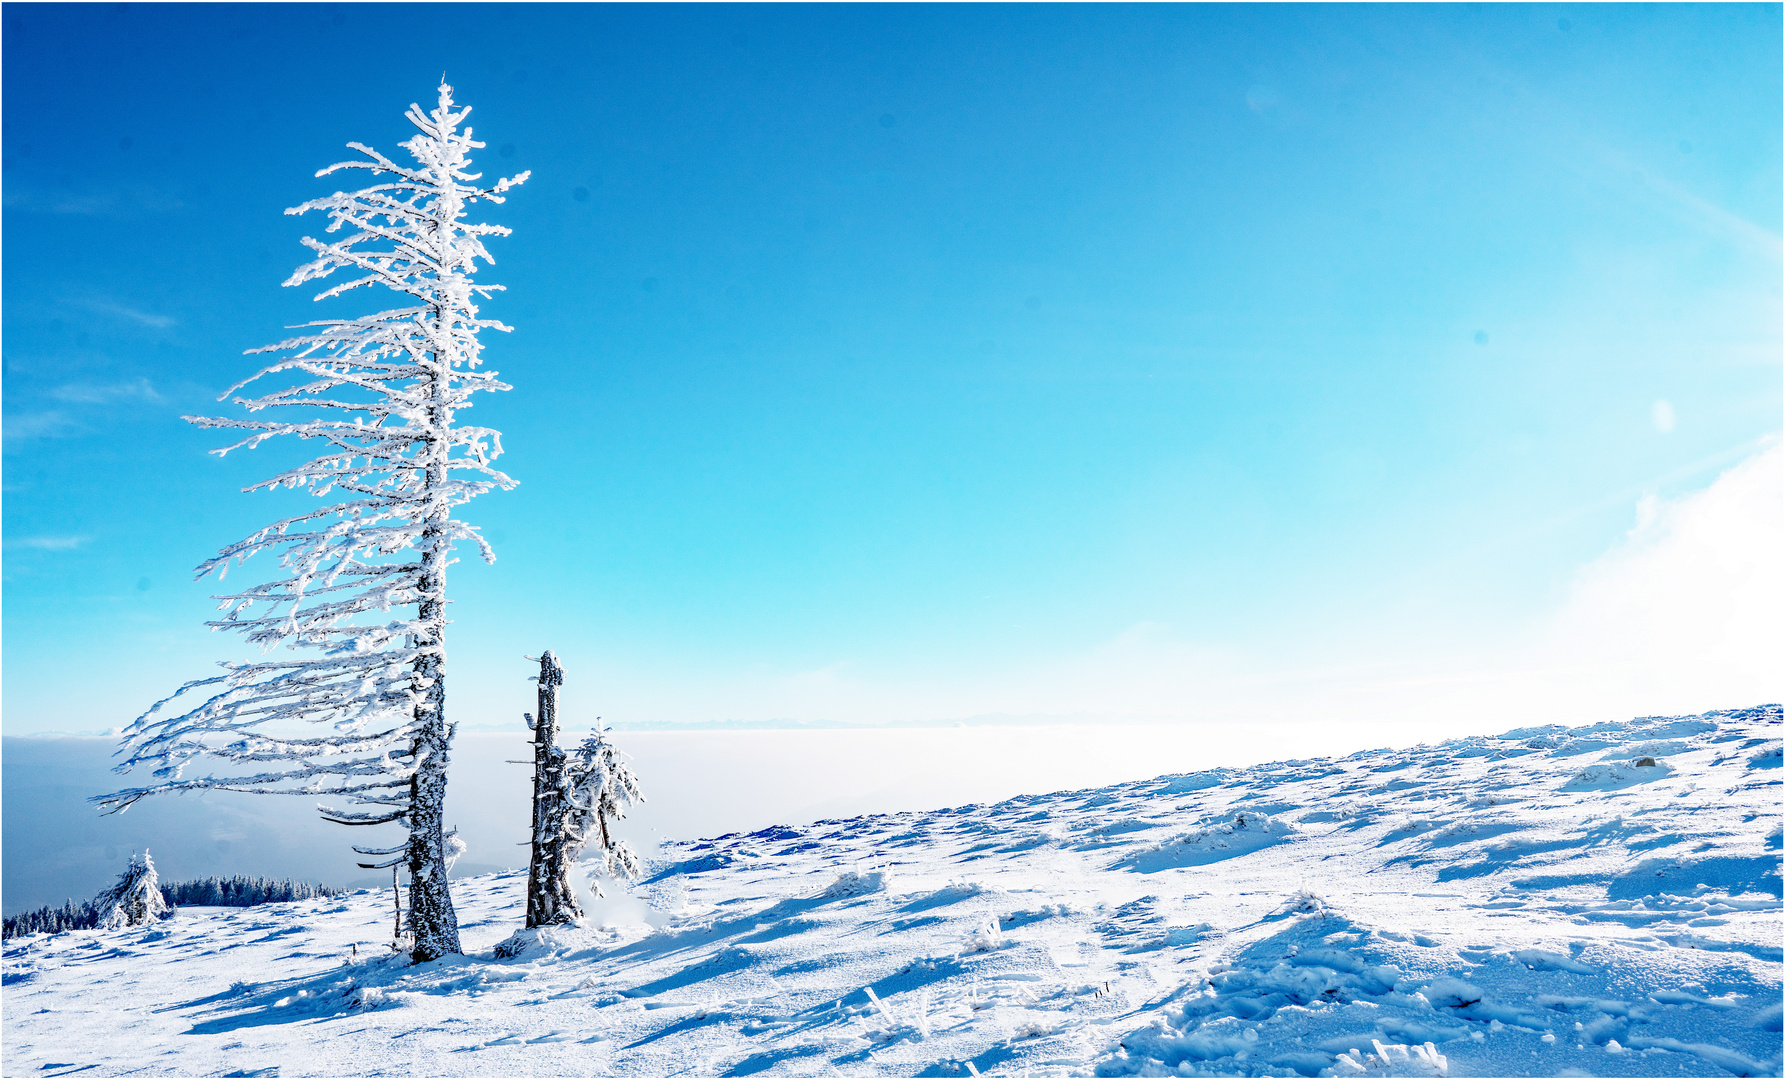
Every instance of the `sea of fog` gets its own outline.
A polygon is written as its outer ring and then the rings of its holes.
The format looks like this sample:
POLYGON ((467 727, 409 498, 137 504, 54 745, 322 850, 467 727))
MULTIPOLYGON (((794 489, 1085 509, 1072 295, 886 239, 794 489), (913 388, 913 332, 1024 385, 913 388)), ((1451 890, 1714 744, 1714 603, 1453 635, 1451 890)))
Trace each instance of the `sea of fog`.
MULTIPOLYGON (((817 820, 988 802, 1020 794, 1079 789, 1170 773, 1400 746, 1459 733, 1405 725, 1338 725, 1310 722, 1262 724, 979 726, 867 729, 620 731, 611 736, 630 757, 648 800, 626 823, 626 836, 642 854, 651 855, 661 839, 686 839, 817 820)), ((164 880, 235 874, 304 879, 342 886, 388 885, 389 876, 359 869, 348 845, 376 847, 396 842, 393 829, 348 829, 318 820, 311 799, 218 792, 146 799, 122 815, 100 816, 88 798, 148 780, 142 772, 125 778, 110 772, 115 739, 12 736, 0 740, 0 797, 3 801, 3 906, 6 914, 90 896, 116 877, 133 851, 148 847, 164 880)), ((532 747, 523 730, 512 735, 462 734, 453 748, 447 816, 469 845, 454 874, 468 876, 526 864, 532 747)))

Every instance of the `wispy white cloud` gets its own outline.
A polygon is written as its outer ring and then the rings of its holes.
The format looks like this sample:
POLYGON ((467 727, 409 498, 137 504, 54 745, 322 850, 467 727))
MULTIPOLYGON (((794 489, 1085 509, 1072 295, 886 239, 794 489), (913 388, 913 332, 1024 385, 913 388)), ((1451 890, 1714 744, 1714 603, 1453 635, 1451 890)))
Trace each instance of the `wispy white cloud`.
POLYGON ((1615 156, 1615 164, 1632 169, 1644 184, 1678 214, 1710 234, 1753 254, 1775 262, 1785 258, 1785 244, 1780 235, 1725 208, 1699 195, 1653 170, 1633 166, 1615 156))
POLYGON ((143 311, 139 309, 109 301, 96 299, 89 299, 81 302, 82 306, 99 313, 110 315, 153 328, 162 329, 175 325, 177 321, 173 317, 143 311))
POLYGON ((1521 131, 1532 134, 1546 131, 1569 165, 1592 172, 1611 190, 1632 190, 1631 179, 1636 181, 1635 189, 1645 193, 1681 220, 1730 245, 1773 263, 1785 259, 1785 239, 1778 233, 1735 212, 1663 174, 1663 167, 1651 158, 1646 164, 1640 154, 1628 153, 1605 141, 1572 104, 1540 89, 1511 69, 1487 60, 1477 50, 1460 50, 1487 76, 1518 96, 1524 107, 1517 116, 1521 131))
POLYGON ((166 213, 182 209, 185 205, 181 199, 165 193, 142 188, 95 191, 52 191, 9 185, 3 202, 7 209, 31 213, 77 216, 120 216, 133 213, 166 213))
POLYGON ((1785 688, 1785 623, 1778 618, 1785 602, 1785 449, 1777 443, 1725 472, 1708 488, 1671 501, 1648 495, 1638 505, 1638 522, 1618 546, 1582 569, 1532 660, 1561 684, 1587 687, 1655 712, 1776 702, 1785 688))
POLYGON ((84 216, 101 216, 115 213, 118 201, 114 195, 99 193, 48 192, 29 189, 14 189, 7 192, 5 199, 5 208, 16 211, 84 216))
POLYGON ((81 431, 80 425, 60 410, 47 410, 33 413, 9 415, 3 420, 3 435, 7 442, 43 438, 55 438, 81 431))
POLYGON ((9 538, 6 542, 5 547, 49 551, 67 551, 76 549, 86 543, 91 538, 84 536, 40 536, 13 539, 9 538))
POLYGON ((49 397, 60 401, 79 404, 107 404, 120 401, 161 401, 161 396, 147 379, 140 378, 113 383, 74 383, 55 388, 49 392, 49 397))

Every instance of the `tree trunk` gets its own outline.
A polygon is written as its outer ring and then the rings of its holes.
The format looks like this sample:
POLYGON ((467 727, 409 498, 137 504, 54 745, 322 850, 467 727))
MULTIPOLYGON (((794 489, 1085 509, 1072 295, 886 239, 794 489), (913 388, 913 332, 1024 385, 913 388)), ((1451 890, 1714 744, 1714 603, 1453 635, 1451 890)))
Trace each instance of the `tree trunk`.
POLYGON ((535 781, 533 808, 533 829, 526 926, 530 928, 573 923, 582 915, 569 876, 572 862, 564 833, 567 815, 563 778, 567 755, 556 744, 557 714, 557 689, 563 680, 563 670, 552 652, 547 651, 541 656, 538 683, 538 712, 534 721, 535 781))
POLYGON ((409 926, 413 940, 412 959, 418 963, 462 952, 454 908, 450 896, 445 855, 443 810, 451 730, 445 719, 444 624, 444 575, 446 551, 436 527, 431 526, 423 532, 418 623, 427 628, 430 640, 417 641, 426 650, 416 662, 415 683, 423 698, 416 706, 418 730, 413 748, 416 771, 411 782, 408 864, 411 876, 409 926))

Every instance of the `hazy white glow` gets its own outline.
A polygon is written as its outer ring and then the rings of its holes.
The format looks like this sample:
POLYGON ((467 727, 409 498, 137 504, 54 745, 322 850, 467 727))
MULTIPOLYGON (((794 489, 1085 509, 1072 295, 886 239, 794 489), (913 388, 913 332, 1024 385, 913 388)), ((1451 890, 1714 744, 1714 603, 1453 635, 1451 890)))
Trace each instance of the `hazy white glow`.
POLYGON ((1785 607, 1780 553, 1785 551, 1785 453, 1775 441, 1700 491, 1671 499, 1647 496, 1634 507, 1638 522, 1616 546, 1580 569, 1560 606, 1508 634, 1475 633, 1465 626, 1416 634, 1430 613, 1410 612, 1399 632, 1376 612, 1359 612, 1354 625, 1288 626, 1269 652, 1190 641, 1170 626, 1144 621, 1076 654, 1040 658, 1010 668, 953 673, 889 670, 847 660, 811 670, 613 689, 650 700, 609 705, 611 714, 694 720, 720 717, 887 724, 989 717, 1093 723, 1318 721, 1333 724, 1417 724, 1441 736, 1539 722, 1578 722, 1756 704, 1785 697, 1777 657, 1785 654, 1785 634, 1774 614, 1785 607))
POLYGON ((1670 502, 1648 496, 1638 505, 1639 521, 1620 546, 1579 573, 1571 595, 1533 656, 1533 666, 1560 684, 1651 712, 1778 701, 1785 676, 1785 630, 1780 619, 1785 600, 1785 449, 1776 444, 1725 473, 1706 490, 1670 502))
MULTIPOLYGON (((840 817, 987 802, 1019 794, 1083 788, 1171 772, 1253 764, 1289 757, 1346 754, 1360 748, 1410 744, 1432 735, 1402 726, 1351 728, 1301 722, 1254 730, 1211 724, 1132 726, 1059 725, 841 730, 618 732, 613 735, 644 787, 647 802, 633 810, 619 831, 645 855, 663 838, 690 838, 840 817)), ((116 785, 107 770, 115 741, 102 738, 7 739, 10 813, 7 818, 5 900, 8 913, 91 893, 114 876, 128 852, 150 846, 165 879, 241 873, 376 886, 390 877, 359 869, 348 845, 368 839, 320 820, 305 800, 213 792, 199 797, 149 799, 126 814, 97 817, 84 796, 116 785)), ((529 734, 517 724, 509 735, 461 734, 453 749, 445 816, 469 846, 454 873, 464 876, 526 865, 532 776, 529 734)), ((572 745, 581 736, 567 731, 561 741, 572 745)))
POLYGON ((1676 417, 1674 409, 1670 402, 1665 399, 1657 399, 1650 410, 1653 423, 1657 431, 1663 434, 1671 433, 1676 425, 1676 417))

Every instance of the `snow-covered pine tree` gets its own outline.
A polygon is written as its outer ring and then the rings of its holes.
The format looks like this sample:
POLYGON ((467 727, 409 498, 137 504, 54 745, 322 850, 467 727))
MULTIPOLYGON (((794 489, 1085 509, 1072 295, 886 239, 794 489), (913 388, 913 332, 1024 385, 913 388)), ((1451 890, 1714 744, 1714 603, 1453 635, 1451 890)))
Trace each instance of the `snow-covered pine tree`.
POLYGON ((152 924, 167 915, 170 909, 159 887, 158 874, 146 848, 140 855, 133 855, 130 863, 116 884, 96 897, 94 904, 98 909, 98 925, 106 929, 115 929, 152 924))
MULTIPOLYGON (((601 870, 615 880, 637 879, 642 867, 631 847, 614 835, 613 824, 625 817, 629 806, 645 801, 638 783, 604 729, 599 727, 574 752, 565 770, 565 787, 570 808, 566 828, 574 859, 593 847, 601 860, 601 870)), ((591 888, 597 896, 603 895, 598 883, 591 877, 591 888)))
POLYGON ((368 315, 311 322, 303 334, 251 352, 287 354, 223 395, 263 378, 292 381, 261 396, 235 398, 251 413, 290 407, 333 410, 326 419, 276 420, 185 417, 200 426, 249 432, 219 455, 285 434, 322 443, 322 455, 246 489, 302 488, 333 501, 268 525, 199 566, 200 578, 263 552, 277 552, 281 577, 216 598, 226 615, 209 626, 241 633, 265 651, 282 644, 311 655, 256 663, 224 663, 225 675, 188 683, 126 728, 118 771, 149 763, 160 782, 99 798, 113 813, 152 793, 211 789, 333 797, 368 810, 321 808, 326 819, 349 825, 401 824, 409 834, 398 846, 354 850, 406 864, 411 878, 411 925, 417 962, 461 951, 447 880, 447 839, 441 821, 452 730, 445 711, 445 578, 455 540, 474 541, 489 562, 491 547, 452 512, 477 494, 514 484, 489 464, 501 451, 499 433, 458 422, 473 393, 509 389, 480 366, 479 331, 510 328, 478 315, 477 302, 501 286, 473 283, 477 260, 492 262, 482 239, 509 229, 462 220, 473 201, 497 202, 528 173, 480 187, 467 153, 480 147, 444 82, 433 111, 412 104, 406 116, 420 132, 404 144, 416 163, 402 166, 359 142, 348 145, 364 157, 320 170, 363 169, 388 181, 305 203, 286 212, 327 211, 329 240, 303 239, 317 256, 287 279, 287 286, 348 274, 315 298, 324 301, 363 286, 383 286, 400 295, 399 306, 368 315), (237 767, 227 774, 181 779, 190 760, 207 756, 237 767), (169 701, 196 690, 211 696, 178 717, 163 713, 169 701), (291 725, 297 720, 322 729, 308 738, 291 725))

